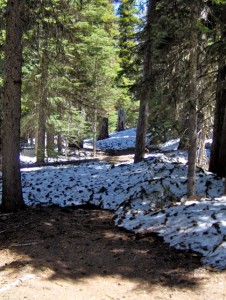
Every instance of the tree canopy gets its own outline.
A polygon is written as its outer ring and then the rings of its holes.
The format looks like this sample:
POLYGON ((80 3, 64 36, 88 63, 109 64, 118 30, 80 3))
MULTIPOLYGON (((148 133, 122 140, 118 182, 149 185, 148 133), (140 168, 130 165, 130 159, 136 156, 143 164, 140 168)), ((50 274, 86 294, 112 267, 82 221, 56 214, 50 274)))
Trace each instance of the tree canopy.
MULTIPOLYGON (((118 112, 126 114, 126 127, 137 126, 137 139, 135 153, 135 162, 143 159, 146 145, 146 131, 150 133, 152 144, 157 144, 173 137, 180 137, 180 149, 189 149, 189 156, 191 185, 194 185, 194 172, 196 165, 207 167, 208 163, 204 151, 204 139, 213 137, 213 141, 210 162, 210 170, 221 176, 225 176, 226 165, 225 156, 226 143, 225 139, 226 121, 225 79, 226 19, 225 12, 226 0, 198 1, 170 1, 163 0, 149 1, 125 0, 118 1, 100 0, 67 1, 63 0, 33 1, 24 1, 21 37, 22 70, 21 75, 21 92, 18 97, 21 111, 20 120, 20 137, 35 140, 37 162, 44 162, 45 158, 58 154, 53 142, 57 138, 67 144, 69 140, 79 145, 85 137, 93 137, 94 148, 103 120, 109 121, 109 131, 116 130, 118 112)), ((0 1, 1 27, 0 42, 0 79, 1 111, 3 115, 7 89, 6 80, 8 68, 9 47, 7 45, 7 30, 11 29, 7 20, 10 1, 0 1)))

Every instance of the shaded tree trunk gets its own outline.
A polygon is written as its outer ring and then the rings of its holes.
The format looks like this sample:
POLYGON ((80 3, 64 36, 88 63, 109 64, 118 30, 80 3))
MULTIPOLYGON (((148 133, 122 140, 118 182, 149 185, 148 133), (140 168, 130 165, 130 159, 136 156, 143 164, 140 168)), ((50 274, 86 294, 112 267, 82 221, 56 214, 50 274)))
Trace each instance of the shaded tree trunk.
MULTIPOLYGON (((226 158, 224 154, 226 151, 225 135, 226 101, 226 86, 225 88, 226 75, 225 52, 219 56, 219 64, 217 82, 215 113, 214 117, 213 140, 211 150, 209 170, 210 171, 220 176, 224 177, 226 173, 226 158)), ((224 5, 220 14, 220 18, 222 23, 222 27, 221 42, 226 43, 226 31, 225 27, 226 19, 226 5, 224 5)))
POLYGON ((214 119, 213 140, 211 150, 210 162, 209 171, 215 173, 219 176, 225 176, 225 165, 221 164, 223 163, 220 158, 220 152, 222 153, 223 149, 222 149, 225 145, 222 144, 223 131, 223 127, 225 118, 226 100, 226 90, 223 86, 223 82, 225 81, 226 77, 226 66, 223 66, 219 68, 218 74, 217 85, 216 102, 214 119))
POLYGON ((2 168, 2 112, 3 108, 2 110, 3 98, 3 88, 0 88, 0 171, 2 168))
POLYGON ((148 117, 148 106, 150 98, 151 90, 151 85, 150 81, 152 76, 152 28, 155 21, 155 12, 157 0, 149 1, 147 15, 147 24, 145 29, 146 33, 146 38, 144 56, 144 64, 143 79, 143 83, 141 89, 140 105, 139 110, 139 115, 136 135, 135 152, 134 161, 135 163, 139 162, 143 160, 145 154, 146 136, 148 117))
POLYGON ((29 134, 28 139, 30 142, 30 146, 34 146, 35 142, 34 143, 34 138, 33 134, 29 134))
POLYGON ((62 153, 62 137, 59 133, 57 136, 57 145, 58 153, 62 153))
POLYGON ((41 69, 41 74, 39 90, 39 97, 38 118, 38 122, 36 136, 36 161, 39 163, 43 163, 45 158, 45 144, 46 122, 46 110, 48 93, 48 89, 47 85, 48 81, 48 61, 47 52, 45 49, 42 54, 41 69))
POLYGON ((103 117, 101 120, 100 128, 99 137, 98 135, 98 140, 101 140, 109 138, 108 125, 108 119, 107 117, 103 117))
POLYGON ((49 127, 47 131, 47 140, 46 138, 47 148, 46 146, 47 150, 47 156, 50 157, 54 157, 55 153, 54 148, 54 131, 52 127, 49 127))
POLYGON ((200 134, 199 143, 198 155, 197 160, 198 166, 202 167, 203 168, 207 167, 206 166, 206 159, 205 146, 205 142, 206 138, 207 128, 204 126, 201 130, 200 134))
MULTIPOLYGON (((226 108, 225 106, 224 114, 224 118, 222 128, 221 136, 221 140, 219 152, 218 166, 218 170, 217 174, 222 177, 225 177, 226 173, 226 108)), ((226 93, 225 94, 225 99, 226 97, 226 93)), ((226 92, 226 90, 224 91, 226 92)))
POLYGON ((190 56, 189 79, 189 125, 188 130, 189 138, 188 157, 187 190, 187 198, 194 198, 196 191, 195 181, 196 169, 196 163, 197 141, 197 106, 198 102, 197 79, 197 69, 198 51, 197 46, 198 48, 198 37, 196 28, 196 24, 198 17, 199 10, 197 1, 193 1, 191 8, 191 19, 190 42, 190 56))
POLYGON ((4 84, 3 111, 3 125, 2 167, 2 193, 3 191, 2 200, 2 209, 8 212, 17 210, 25 207, 22 194, 21 179, 19 156, 20 152, 20 128, 21 106, 22 65, 22 45, 21 41, 22 39, 24 22, 23 24, 24 7, 25 3, 24 0, 8 0, 7 4, 6 27, 6 60, 5 67, 6 76, 4 84))
POLYGON ((97 146, 97 106, 95 102, 94 112, 93 125, 93 154, 94 158, 96 156, 97 146))
POLYGON ((126 129, 126 114, 124 109, 118 109, 118 118, 117 125, 117 129, 118 133, 120 131, 122 131, 126 129))

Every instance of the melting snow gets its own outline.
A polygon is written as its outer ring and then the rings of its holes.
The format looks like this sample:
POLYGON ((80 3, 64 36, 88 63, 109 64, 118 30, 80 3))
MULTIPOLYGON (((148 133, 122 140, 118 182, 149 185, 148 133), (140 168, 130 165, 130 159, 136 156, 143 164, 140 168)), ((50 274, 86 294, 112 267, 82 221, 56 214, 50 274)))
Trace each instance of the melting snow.
MULTIPOLYGON (((113 165, 105 162, 82 163, 78 165, 32 168, 22 169, 22 179, 24 199, 27 205, 31 206, 42 205, 47 206, 55 204, 61 206, 77 205, 90 203, 113 211, 115 215, 115 224, 135 232, 155 232, 163 237, 164 241, 177 249, 194 251, 201 254, 203 263, 219 269, 226 269, 226 197, 222 196, 224 189, 224 181, 213 174, 197 168, 196 176, 198 201, 184 201, 186 192, 187 156, 185 152, 175 151, 179 140, 174 140, 162 145, 161 149, 168 152, 164 154, 159 152, 148 154, 143 162, 136 164, 126 163, 113 165)), ((135 139, 135 129, 130 129, 122 132, 112 134, 109 139, 98 141, 97 146, 101 149, 113 149, 120 150, 134 147, 135 139)), ((21 155, 21 160, 27 160, 26 155, 21 155)), ((91 142, 87 140, 85 146, 91 142)), ((33 157, 28 160, 33 162, 33 157)))

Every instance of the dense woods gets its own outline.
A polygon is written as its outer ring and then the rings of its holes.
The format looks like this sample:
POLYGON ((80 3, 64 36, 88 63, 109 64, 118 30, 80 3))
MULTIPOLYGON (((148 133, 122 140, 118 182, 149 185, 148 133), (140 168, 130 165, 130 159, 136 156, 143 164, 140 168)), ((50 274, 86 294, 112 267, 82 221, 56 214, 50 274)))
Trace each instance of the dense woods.
POLYGON ((179 148, 188 150, 188 197, 195 197, 195 170, 198 165, 206 168, 224 178, 226 169, 226 0, 204 1, 199 0, 185 1, 177 0, 173 1, 159 0, 147 1, 123 0, 119 1, 103 0, 85 0, 81 1, 51 0, 41 1, 9 0, 0 2, 1 26, 0 60, 1 125, 1 136, 3 184, 3 210, 14 210, 23 206, 20 178, 19 162, 20 138, 35 144, 37 162, 44 162, 45 158, 57 156, 62 150, 62 141, 66 150, 69 143, 73 143, 82 147, 82 142, 85 137, 92 137, 94 152, 96 140, 108 137, 109 132, 137 126, 137 136, 134 161, 139 163, 144 157, 146 142, 146 132, 150 133, 152 144, 157 144, 176 137, 180 138, 179 148), (203 143, 208 138, 213 138, 210 160, 205 156, 203 143))

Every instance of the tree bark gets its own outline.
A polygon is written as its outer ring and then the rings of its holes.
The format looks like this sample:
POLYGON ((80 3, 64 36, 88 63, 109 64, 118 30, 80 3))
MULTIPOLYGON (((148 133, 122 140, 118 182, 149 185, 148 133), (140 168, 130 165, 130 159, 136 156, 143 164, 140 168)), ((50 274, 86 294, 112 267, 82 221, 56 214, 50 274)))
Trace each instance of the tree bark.
POLYGON ((196 163, 197 141, 197 106, 198 102, 197 81, 197 69, 198 51, 197 46, 198 48, 198 39, 196 27, 196 24, 198 16, 198 5, 195 0, 191 8, 191 20, 190 43, 190 57, 189 80, 189 125, 188 129, 189 133, 188 161, 187 188, 187 198, 194 198, 196 191, 195 183, 196 171, 196 163))
POLYGON ((96 105, 97 106, 95 102, 94 112, 93 125, 93 154, 94 158, 96 156, 97 146, 97 109, 96 105))
POLYGON ((213 139, 211 150, 210 163, 209 167, 209 171, 215 173, 220 176, 223 176, 221 168, 222 168, 221 162, 220 162, 219 158, 219 154, 221 146, 222 130, 223 125, 224 121, 226 104, 226 89, 224 92, 223 90, 221 86, 222 86, 223 78, 225 78, 226 76, 226 66, 223 68, 219 68, 218 74, 217 85, 216 101, 214 118, 213 139))
MULTIPOLYGON (((224 136, 225 132, 223 128, 225 120, 226 106, 226 89, 225 84, 226 76, 226 72, 225 55, 221 54, 219 57, 219 64, 217 81, 216 94, 216 100, 214 120, 213 137, 210 160, 209 171, 215 173, 219 176, 225 177, 226 173, 226 162, 223 156, 224 151, 223 148, 226 147, 224 139, 226 138, 224 136)), ((220 19, 222 23, 222 29, 221 40, 224 44, 226 41, 226 31, 225 27, 226 19, 226 6, 225 4, 220 12, 220 19)))
POLYGON ((108 125, 108 118, 106 117, 104 117, 101 119, 100 130, 98 137, 98 140, 101 140, 109 138, 108 125))
POLYGON ((207 129, 204 124, 204 127, 201 129, 199 141, 199 145, 197 161, 199 167, 205 168, 206 166, 206 157, 205 148, 205 144, 207 129))
MULTIPOLYGON (((221 141, 219 151, 218 168, 218 173, 217 171, 218 176, 223 177, 225 177, 226 173, 226 108, 225 106, 224 114, 224 118, 222 128, 221 137, 221 141)), ((226 97, 226 92, 225 94, 225 99, 226 97)))
POLYGON ((57 145, 58 153, 62 153, 62 137, 59 133, 57 136, 57 145))
POLYGON ((3 107, 2 109, 3 99, 3 88, 0 88, 0 170, 2 170, 2 115, 3 107))
POLYGON ((134 161, 135 163, 139 162, 143 160, 145 154, 146 136, 148 117, 148 106, 150 98, 151 86, 150 82, 152 75, 152 28, 155 21, 155 12, 157 0, 149 1, 147 15, 146 36, 145 48, 144 57, 144 62, 143 81, 140 100, 139 115, 137 128, 136 135, 135 152, 134 161))
POLYGON ((19 157, 20 151, 20 128, 21 106, 22 65, 22 41, 24 23, 23 19, 25 2, 22 0, 8 0, 7 4, 6 27, 6 54, 5 71, 6 75, 4 85, 3 110, 3 121, 2 128, 3 132, 2 163, 2 209, 8 212, 17 210, 25 207, 22 194, 21 178, 19 157))
POLYGON ((120 108, 119 110, 118 108, 118 116, 117 129, 118 133, 120 131, 122 131, 126 129, 126 114, 124 109, 120 108))
POLYGON ((47 87, 48 79, 48 55, 46 50, 44 50, 42 54, 41 65, 41 76, 39 90, 39 97, 38 118, 38 123, 36 137, 36 161, 39 163, 43 163, 45 158, 45 144, 46 122, 46 111, 48 92, 48 85, 47 87))
POLYGON ((54 145, 54 131, 52 127, 49 127, 47 131, 47 140, 46 138, 47 146, 47 156, 49 157, 53 157, 55 156, 54 145))

